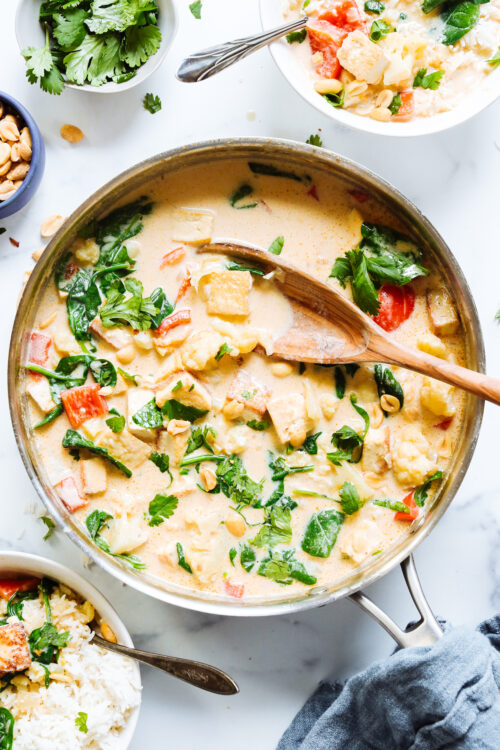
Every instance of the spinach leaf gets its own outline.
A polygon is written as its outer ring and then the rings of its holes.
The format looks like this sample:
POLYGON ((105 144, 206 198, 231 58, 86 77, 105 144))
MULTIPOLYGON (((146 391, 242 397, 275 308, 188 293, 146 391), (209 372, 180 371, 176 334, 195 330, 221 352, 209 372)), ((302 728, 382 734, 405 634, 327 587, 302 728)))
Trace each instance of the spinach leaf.
POLYGON ((160 326, 165 317, 171 314, 174 310, 174 306, 168 300, 164 291, 160 286, 154 289, 149 298, 151 302, 157 309, 158 313, 151 315, 151 328, 156 329, 160 326))
POLYGON ((28 638, 28 642, 33 660, 37 661, 43 664, 50 664, 57 660, 60 649, 65 648, 71 638, 70 631, 58 632, 56 627, 52 623, 46 622, 43 626, 35 629, 31 632, 28 638))
POLYGON ((161 409, 162 413, 168 417, 168 419, 178 419, 193 422, 207 414, 209 410, 204 410, 191 406, 186 405, 174 399, 168 399, 161 409))
POLYGON ((100 358, 102 359, 95 359, 90 362, 90 370, 94 378, 98 384, 104 387, 107 386, 114 387, 117 382, 117 373, 113 364, 108 360, 100 358))
POLYGON ((112 556, 120 559, 127 563, 137 570, 142 570, 147 566, 141 561, 139 557, 133 554, 121 553, 112 553, 107 541, 101 537, 100 532, 105 528, 109 521, 113 519, 113 516, 107 512, 96 509, 86 518, 86 526, 90 537, 99 548, 106 553, 112 556))
POLYGON ((325 100, 335 108, 341 108, 344 106, 345 98, 345 89, 344 87, 337 93, 328 93, 322 95, 325 100))
POLYGON ((381 13, 385 10, 385 5, 379 0, 367 0, 364 4, 364 11, 374 13, 379 15, 381 13))
POLYGON ((402 408, 404 404, 404 392, 402 387, 394 375, 390 367, 384 364, 376 364, 374 368, 374 376, 377 387, 379 398, 385 394, 391 395, 397 398, 400 404, 400 408, 402 408))
POLYGON ((264 479, 259 482, 254 481, 247 473, 241 458, 238 455, 232 454, 219 463, 216 470, 216 475, 220 484, 221 491, 237 505, 248 505, 259 506, 260 502, 264 479))
POLYGON ((402 105, 402 102, 401 95, 398 91, 398 93, 394 95, 389 105, 389 109, 392 115, 396 115, 399 111, 402 105))
POLYGON ((296 43, 302 43, 306 39, 307 33, 306 29, 300 29, 300 30, 288 33, 285 38, 289 44, 296 43))
POLYGON ((238 550, 234 547, 229 550, 229 557, 231 565, 234 567, 234 561, 238 553, 238 550))
POLYGON ((266 518, 265 522, 254 539, 250 543, 257 547, 264 548, 270 548, 279 544, 286 544, 290 542, 292 537, 291 520, 291 512, 289 507, 284 507, 276 503, 270 510, 266 510, 266 518))
POLYGON ((269 252, 276 255, 280 255, 283 249, 284 245, 284 236, 278 236, 272 242, 268 249, 269 252))
POLYGON ((138 379, 137 381, 138 376, 130 374, 123 370, 122 368, 118 367, 117 372, 125 379, 131 382, 134 386, 138 386, 138 379))
POLYGON ((318 452, 317 440, 322 433, 320 432, 315 433, 315 434, 308 436, 301 447, 304 451, 310 455, 316 455, 318 452))
POLYGON ((0 706, 0 750, 12 750, 13 744, 14 725, 15 725, 13 716, 7 708, 0 706))
POLYGON ((66 288, 68 294, 67 301, 67 309, 69 326, 73 334, 78 341, 85 341, 90 340, 89 326, 97 315, 101 301, 101 297, 96 283, 94 271, 90 268, 86 268, 81 270, 71 279, 66 288))
POLYGON ((341 366, 335 366, 334 370, 335 386, 336 394, 337 398, 342 399, 345 394, 346 384, 346 380, 344 372, 341 366))
POLYGON ((278 177, 308 184, 312 181, 310 176, 306 174, 300 175, 290 171, 282 169, 270 164, 252 161, 248 163, 250 169, 254 174, 268 176, 278 177))
POLYGON ((254 267, 242 265, 237 263, 231 263, 227 265, 227 270, 234 271, 247 271, 257 276, 264 276, 265 272, 262 270, 254 267))
POLYGON ((157 406, 154 398, 147 403, 132 416, 132 421, 136 424, 144 428, 151 429, 160 428, 163 424, 163 417, 161 409, 157 406))
POLYGON ((171 485, 173 481, 173 477, 170 471, 169 464, 169 455, 164 453, 154 452, 149 456, 149 460, 153 462, 159 469, 161 473, 168 473, 170 480, 171 485))
POLYGON ((446 45, 453 45, 458 41, 476 25, 480 16, 480 11, 479 4, 470 0, 463 0, 463 1, 446 8, 442 14, 444 22, 444 26, 442 38, 442 43, 446 45))
POLYGON ((83 449, 88 451, 103 458, 125 474, 128 478, 132 476, 132 471, 116 458, 111 455, 108 450, 97 445, 76 431, 69 428, 64 435, 62 443, 63 447, 73 449, 83 449))
POLYGON ((182 544, 178 542, 176 545, 179 566, 183 568, 188 573, 192 574, 193 572, 189 564, 186 560, 182 544))
POLYGON ((360 499, 359 494, 355 486, 346 480, 342 486, 339 492, 342 510, 345 515, 352 515, 362 508, 363 504, 360 499))
POLYGON ((372 504, 377 506, 386 508, 395 512, 410 513, 410 507, 401 501, 394 501, 390 499, 376 499, 372 500, 372 504))
POLYGON ((307 573, 305 566, 294 557, 294 549, 281 552, 273 551, 259 564, 258 574, 271 579, 283 585, 288 585, 297 580, 307 585, 313 585, 318 581, 315 577, 307 573))
POLYGON ((62 403, 60 403, 52 409, 44 418, 34 425, 34 429, 38 429, 50 423, 63 413, 64 409, 62 403))
POLYGON ((428 492, 432 483, 438 479, 442 479, 444 473, 440 470, 438 470, 421 485, 417 488, 414 494, 414 499, 417 506, 423 507, 428 496, 428 492))
POLYGON ((210 426, 205 424, 204 428, 200 426, 192 428, 190 437, 186 448, 185 455, 188 455, 192 453, 196 450, 203 447, 207 449, 210 453, 214 452, 212 447, 208 440, 208 436, 216 437, 216 431, 210 426))
POLYGON ((271 425, 270 421, 264 420, 256 420, 254 419, 247 422, 247 426, 256 431, 264 431, 268 429, 271 425))
POLYGON ((369 428, 369 416, 367 412, 357 404, 357 400, 355 394, 351 394, 350 400, 353 407, 363 419, 364 423, 364 428, 361 433, 357 433, 354 429, 346 424, 333 434, 331 440, 332 444, 337 450, 333 453, 328 453, 326 458, 336 465, 341 465, 342 460, 351 463, 358 463, 361 459, 363 451, 364 440, 369 428))
POLYGON ((307 525, 301 547, 307 553, 314 557, 328 558, 335 544, 344 519, 344 515, 338 511, 332 510, 324 510, 316 513, 312 516, 307 525))
POLYGON ((421 7, 424 13, 427 14, 431 12, 436 8, 443 4, 443 0, 423 0, 421 7))
POLYGON ((229 197, 229 202, 232 207, 236 209, 250 209, 255 207, 258 205, 258 201, 248 203, 241 205, 241 201, 253 193, 253 188, 248 184, 243 184, 229 197))
POLYGON ((173 495, 156 494, 153 500, 149 504, 149 509, 150 518, 148 524, 153 527, 158 526, 165 520, 172 516, 178 505, 178 498, 173 495))
POLYGON ((150 328, 161 312, 150 299, 143 297, 143 284, 136 279, 128 278, 123 283, 126 291, 131 296, 127 296, 120 291, 117 282, 108 291, 107 301, 100 310, 101 321, 105 327, 113 327, 125 325, 129 325, 135 330, 146 330, 150 328))
POLYGON ((116 253, 127 239, 131 239, 140 233, 143 228, 142 218, 151 213, 154 205, 146 196, 142 196, 137 200, 126 204, 114 210, 106 217, 98 221, 94 221, 78 233, 80 236, 87 237, 95 236, 96 241, 100 248, 100 254, 98 262, 98 267, 110 265, 116 262, 116 253))
POLYGON ((249 545, 245 543, 241 546, 240 557, 240 563, 244 570, 249 573, 253 568, 257 560, 255 552, 249 545))
POLYGON ((371 41, 375 42, 379 41, 390 33, 395 31, 389 24, 382 20, 378 20, 373 21, 370 30, 369 37, 371 41))
POLYGON ((431 73, 427 73, 427 68, 422 68, 418 70, 413 82, 413 88, 420 87, 424 89, 437 90, 439 86, 444 73, 443 71, 438 70, 431 73))

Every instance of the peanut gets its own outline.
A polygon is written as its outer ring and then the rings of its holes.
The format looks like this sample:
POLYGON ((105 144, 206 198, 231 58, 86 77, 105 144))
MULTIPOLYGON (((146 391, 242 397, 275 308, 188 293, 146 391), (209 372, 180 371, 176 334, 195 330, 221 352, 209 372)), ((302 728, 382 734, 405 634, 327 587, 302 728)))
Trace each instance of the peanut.
POLYGON ((19 130, 17 124, 15 120, 11 115, 6 115, 0 122, 0 138, 4 141, 15 141, 19 140, 20 135, 19 130))
POLYGON ((225 525, 227 529, 233 536, 240 537, 244 535, 246 528, 245 522, 242 517, 233 513, 225 519, 225 525))
POLYGON ((32 143, 31 134, 28 128, 29 127, 24 127, 21 131, 20 135, 20 139, 21 143, 30 147, 30 150, 32 147, 32 143))
POLYGON ((177 435, 184 433, 188 431, 190 427, 190 423, 185 420, 173 419, 168 422, 167 432, 172 436, 177 435))
POLYGON ((217 478, 215 473, 213 469, 204 465, 200 470, 199 475, 201 479, 206 490, 209 491, 215 488, 217 484, 217 478))
POLYGON ((57 215, 50 215, 42 224, 40 230, 41 236, 44 238, 48 238, 53 236, 57 232, 64 222, 64 217, 57 215))
POLYGON ((123 364, 130 364, 134 359, 136 355, 136 351, 133 345, 129 344, 121 349, 116 353, 116 357, 119 362, 123 364))
POLYGON ((101 632, 102 637, 106 640, 113 643, 117 643, 117 639, 116 636, 108 624, 104 621, 102 621, 100 626, 101 632))
POLYGON ((316 91, 320 94, 334 94, 338 93, 342 90, 343 86, 341 82, 337 79, 322 79, 314 81, 314 87, 316 91))
POLYGON ((27 162, 21 162, 20 163, 12 167, 10 171, 7 174, 7 178, 13 180, 13 181, 18 180, 23 180, 26 176, 29 170, 30 166, 27 162))
POLYGON ((4 165, 7 162, 11 159, 11 147, 6 143, 0 142, 0 166, 4 165))
POLYGON ((396 396, 389 394, 383 394, 380 398, 380 405, 383 410, 388 413, 395 413, 399 411, 401 406, 399 400, 396 396))
POLYGON ((13 182, 7 179, 0 184, 0 201, 4 201, 9 199, 15 192, 16 189, 13 182))
POLYGON ((386 107, 376 107, 369 113, 369 117, 378 121, 384 122, 388 122, 391 118, 392 114, 390 110, 386 107))
POLYGON ((83 139, 84 135, 80 128, 76 126, 69 124, 63 124, 60 129, 60 133, 61 137, 71 143, 78 143, 83 139))
POLYGON ((228 420, 235 420, 239 418, 242 414, 244 410, 244 403, 237 400, 231 400, 226 403, 221 411, 228 420))
POLYGON ((270 368, 273 375, 277 377, 283 378, 289 376, 293 371, 293 365, 287 362, 277 362, 271 364, 270 368))
POLYGON ((3 176, 7 174, 10 170, 12 166, 12 163, 9 159, 0 169, 0 176, 3 176))

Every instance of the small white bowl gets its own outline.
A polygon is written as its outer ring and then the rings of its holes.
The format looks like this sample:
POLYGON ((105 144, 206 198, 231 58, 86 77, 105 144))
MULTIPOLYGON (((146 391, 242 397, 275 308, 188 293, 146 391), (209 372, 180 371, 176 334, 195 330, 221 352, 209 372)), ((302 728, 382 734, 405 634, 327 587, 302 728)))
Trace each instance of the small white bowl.
MULTIPOLYGON (((100 93, 115 93, 127 90, 145 81, 162 63, 174 39, 177 29, 177 14, 173 0, 156 0, 159 10, 158 25, 162 35, 162 40, 159 50, 140 67, 134 77, 123 83, 106 83, 101 86, 93 86, 89 84, 78 85, 71 83, 65 83, 66 87, 78 90, 100 93)), ((15 33, 20 51, 30 46, 38 47, 45 45, 45 34, 38 19, 41 0, 18 0, 15 22, 15 33)))
MULTIPOLYGON (((64 565, 36 555, 14 551, 0 552, 0 575, 6 573, 23 574, 39 577, 47 577, 53 580, 64 584, 93 605, 97 613, 108 623, 115 634, 119 643, 128 646, 133 647, 132 639, 126 627, 116 611, 103 595, 91 584, 82 577, 64 565)), ((119 750, 127 750, 131 742, 137 724, 140 708, 140 704, 131 713, 120 735, 122 742, 119 750)), ((138 677, 140 686, 140 673, 138 663, 134 662, 138 677)))
MULTIPOLYGON (((283 38, 270 46, 271 53, 278 67, 284 76, 301 97, 318 110, 330 118, 349 127, 374 134, 401 137, 425 135, 445 130, 466 121, 495 101, 500 95, 500 67, 488 75, 483 84, 475 92, 467 91, 462 103, 450 111, 427 117, 419 117, 407 122, 381 122, 332 106, 315 91, 309 73, 294 53, 292 46, 283 38)), ((260 13, 263 29, 270 29, 285 24, 282 0, 260 0, 260 13)))

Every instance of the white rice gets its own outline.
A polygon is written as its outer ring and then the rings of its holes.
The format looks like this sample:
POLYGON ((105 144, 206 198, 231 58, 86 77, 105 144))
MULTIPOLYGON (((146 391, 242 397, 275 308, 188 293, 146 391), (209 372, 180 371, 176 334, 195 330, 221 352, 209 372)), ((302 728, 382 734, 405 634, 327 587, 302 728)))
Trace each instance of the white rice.
MULTIPOLYGON (((117 750, 122 747, 121 732, 134 708, 140 704, 140 689, 137 669, 132 661, 91 644, 92 633, 87 624, 83 609, 67 590, 56 589, 50 598, 54 623, 59 631, 69 630, 72 636, 68 646, 63 649, 59 664, 50 665, 50 672, 71 677, 71 682, 52 681, 47 689, 36 679, 39 669, 36 664, 24 673, 25 678, 15 678, 17 686, 10 686, 0 694, 0 703, 10 710, 15 719, 14 738, 14 750, 117 750), (75 721, 81 711, 87 715, 87 733, 80 731, 75 721), (29 685, 24 685, 26 678, 30 680, 29 685)), ((25 602, 23 615, 28 633, 45 621, 41 599, 25 602)))

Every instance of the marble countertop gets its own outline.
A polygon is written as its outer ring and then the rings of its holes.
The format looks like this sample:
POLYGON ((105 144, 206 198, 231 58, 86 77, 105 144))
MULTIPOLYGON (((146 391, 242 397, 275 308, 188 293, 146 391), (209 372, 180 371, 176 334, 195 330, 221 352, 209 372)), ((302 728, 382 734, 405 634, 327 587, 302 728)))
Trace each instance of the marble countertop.
MULTIPOLYGON (((25 209, 1 223, 8 231, 0 237, 1 307, 0 347, 2 360, 6 363, 12 321, 24 271, 32 267, 31 252, 40 246, 39 224, 50 214, 68 215, 82 200, 117 173, 149 156, 177 145, 220 136, 255 135, 285 137, 302 141, 320 129, 326 147, 366 165, 396 186, 424 212, 446 239, 462 266, 476 300, 485 339, 489 373, 500 375, 500 330, 493 317, 500 304, 500 275, 499 236, 500 101, 471 121, 451 131, 414 140, 376 138, 335 125, 300 100, 278 72, 267 49, 201 85, 179 84, 172 74, 185 53, 259 30, 257 0, 204 0, 202 21, 194 20, 185 1, 178 3, 180 23, 177 38, 162 67, 143 85, 111 97, 69 90, 59 97, 50 97, 28 83, 14 37, 15 3, 3 3, 0 31, 1 88, 22 101, 37 120, 47 145, 47 166, 41 190, 25 209), (61 139, 58 128, 67 122, 80 126, 86 138, 75 147, 61 139), (163 109, 153 117, 142 108, 141 99, 148 90, 161 95, 163 109), (18 249, 8 241, 11 236, 21 244, 18 249)), ((394 645, 386 633, 348 600, 295 616, 254 619, 239 619, 208 616, 162 604, 125 587, 96 568, 84 569, 81 552, 59 533, 44 543, 40 504, 19 457, 12 432, 7 402, 6 367, 1 370, 0 472, 5 486, 0 498, 0 548, 25 550, 49 556, 82 572, 114 603, 139 647, 207 661, 226 669, 239 682, 241 693, 231 700, 202 693, 151 669, 143 668, 143 706, 132 750, 179 745, 185 750, 214 750, 237 743, 240 750, 271 750, 299 707, 323 677, 342 678, 389 654, 394 645)), ((487 404, 481 435, 471 466, 456 499, 433 533, 414 554, 422 582, 433 610, 457 624, 474 624, 500 610, 500 482, 495 467, 498 461, 498 412, 487 404)), ((403 625, 415 614, 398 569, 371 588, 369 593, 403 625)))

